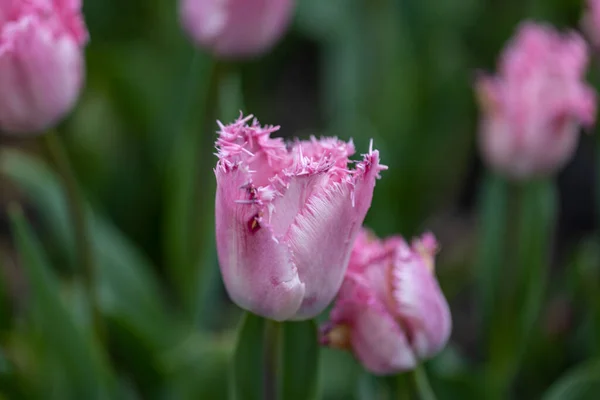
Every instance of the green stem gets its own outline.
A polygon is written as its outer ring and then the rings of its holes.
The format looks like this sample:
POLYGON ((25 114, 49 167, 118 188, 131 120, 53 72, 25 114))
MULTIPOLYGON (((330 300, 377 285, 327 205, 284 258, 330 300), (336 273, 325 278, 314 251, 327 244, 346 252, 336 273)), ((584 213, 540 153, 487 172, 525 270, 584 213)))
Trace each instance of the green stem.
POLYGON ((435 394, 430 384, 425 370, 422 365, 418 365, 412 373, 412 375, 417 392, 421 400, 436 400, 435 394))
POLYGON ((280 349, 280 341, 281 323, 270 320, 266 320, 264 339, 264 400, 276 400, 279 398, 278 393, 278 384, 279 380, 278 373, 280 349))
POLYGON ((90 307, 93 317, 93 324, 96 332, 101 339, 103 337, 102 322, 97 303, 95 283, 95 271, 92 245, 90 240, 88 220, 86 214, 84 201, 79 189, 76 177, 68 156, 65 146, 60 135, 56 132, 50 131, 41 137, 44 145, 48 153, 52 159, 62 179, 64 186, 68 209, 73 227, 76 251, 77 263, 78 267, 82 269, 90 307))
POLYGON ((396 375, 395 393, 394 397, 400 400, 408 400, 412 399, 412 389, 411 378, 413 377, 408 374, 404 373, 396 375))

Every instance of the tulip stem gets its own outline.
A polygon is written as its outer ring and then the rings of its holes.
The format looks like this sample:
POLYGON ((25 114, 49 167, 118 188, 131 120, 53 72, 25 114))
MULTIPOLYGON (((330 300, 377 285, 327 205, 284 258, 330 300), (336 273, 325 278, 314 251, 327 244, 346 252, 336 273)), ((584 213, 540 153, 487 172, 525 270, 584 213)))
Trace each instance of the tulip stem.
POLYGON ((266 320, 264 339, 264 400, 278 400, 278 384, 279 380, 277 374, 279 364, 281 323, 270 320, 266 320))
POLYGON ((419 364, 412 373, 413 378, 416 390, 421 400, 436 400, 435 394, 429 382, 427 374, 423 366, 419 364))
POLYGON ((46 150, 53 161, 63 181, 68 209, 73 229, 77 261, 77 266, 83 270, 84 281, 87 291, 89 304, 93 317, 93 324, 97 334, 102 338, 101 319, 97 305, 96 296, 96 292, 94 284, 95 276, 92 247, 89 236, 89 228, 87 219, 85 213, 85 208, 84 201, 80 192, 75 174, 71 164, 64 144, 59 134, 51 131, 41 137, 46 150))

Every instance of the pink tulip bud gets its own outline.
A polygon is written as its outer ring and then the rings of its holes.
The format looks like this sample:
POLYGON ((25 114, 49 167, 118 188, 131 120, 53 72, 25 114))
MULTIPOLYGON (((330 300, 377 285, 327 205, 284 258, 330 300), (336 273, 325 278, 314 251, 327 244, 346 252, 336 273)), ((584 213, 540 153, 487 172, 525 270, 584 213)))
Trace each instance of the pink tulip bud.
POLYGON ((583 30, 588 38, 590 42, 596 50, 600 50, 600 0, 587 0, 587 7, 581 22, 581 26, 583 30))
POLYGON ((434 275, 434 258, 437 247, 434 235, 428 233, 417 239, 410 246, 400 237, 391 237, 381 241, 364 229, 357 238, 350 258, 349 267, 331 313, 329 322, 322 328, 321 343, 328 346, 350 350, 369 371, 376 374, 392 374, 413 369, 419 361, 432 357, 444 347, 448 340, 451 330, 451 317, 448 305, 434 275))
POLYGON ((550 27, 529 22, 522 25, 514 38, 505 50, 500 60, 498 76, 490 77, 479 77, 477 87, 482 113, 480 133, 480 143, 484 161, 492 168, 514 179, 528 179, 553 173, 567 162, 575 151, 580 125, 591 126, 595 121, 596 96, 594 90, 583 81, 588 59, 586 44, 576 32, 561 34, 550 27))
POLYGON ((88 38, 86 28, 80 11, 81 7, 81 0, 5 0, 0 3, 0 89, 0 131, 8 133, 37 133, 57 123, 75 105, 82 83, 84 70, 83 48, 88 38))
POLYGON ((227 58, 234 58, 254 56, 264 52, 274 45, 286 29, 291 19, 295 4, 294 0, 181 0, 180 7, 180 17, 184 28, 197 43, 219 56, 227 58))
POLYGON ((255 119, 249 126, 251 115, 221 128, 216 145, 219 159, 215 171, 217 182, 216 207, 216 226, 217 248, 224 283, 231 299, 242 308, 274 320, 307 319, 316 316, 332 301, 340 286, 347 267, 352 245, 370 205, 376 178, 385 167, 379 164, 379 153, 371 149, 353 169, 349 169, 349 158, 354 152, 354 145, 332 138, 315 139, 286 143, 280 138, 269 137, 280 127, 261 127, 255 119))

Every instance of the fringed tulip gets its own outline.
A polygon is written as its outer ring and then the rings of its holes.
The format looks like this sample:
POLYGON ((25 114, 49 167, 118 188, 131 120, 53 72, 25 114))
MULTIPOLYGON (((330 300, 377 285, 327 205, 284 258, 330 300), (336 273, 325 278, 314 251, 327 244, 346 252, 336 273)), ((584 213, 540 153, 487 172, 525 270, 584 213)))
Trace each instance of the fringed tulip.
POLYGON ((78 97, 82 84, 84 72, 83 48, 87 41, 88 36, 81 12, 81 0, 4 0, 0 5, 0 131, 11 134, 38 133, 55 124, 73 107, 78 97))
POLYGON ((273 46, 285 31, 291 19, 295 4, 294 0, 180 0, 180 17, 183 27, 198 44, 212 52, 218 56, 228 58, 241 58, 259 55, 273 46))
POLYGON ((218 256, 225 285, 231 299, 242 308, 274 320, 298 320, 312 318, 321 312, 332 300, 340 287, 347 265, 353 243, 371 203, 376 178, 382 169, 377 151, 370 150, 353 169, 349 169, 349 158, 354 152, 353 144, 332 138, 286 143, 280 138, 271 138, 270 134, 277 131, 278 127, 261 127, 255 119, 249 126, 250 116, 221 127, 216 145, 219 159, 215 171, 217 182, 216 205, 216 232, 218 256))
POLYGON ((552 174, 570 159, 577 145, 579 129, 581 125, 588 127, 595 122, 596 99, 594 90, 583 81, 588 61, 588 51, 582 38, 575 32, 561 34, 549 26, 530 23, 524 23, 501 57, 498 74, 493 77, 482 77, 476 82, 482 111, 480 134, 480 143, 484 161, 493 169, 511 178, 524 180, 552 174))
POLYGON ((367 231, 362 231, 353 248, 347 273, 330 315, 330 321, 323 326, 321 340, 323 345, 350 350, 367 370, 375 374, 392 374, 414 369, 419 361, 430 358, 445 346, 451 331, 451 317, 448 305, 434 275, 434 256, 438 245, 432 234, 426 234, 409 245, 400 237, 392 237, 380 241, 367 231))

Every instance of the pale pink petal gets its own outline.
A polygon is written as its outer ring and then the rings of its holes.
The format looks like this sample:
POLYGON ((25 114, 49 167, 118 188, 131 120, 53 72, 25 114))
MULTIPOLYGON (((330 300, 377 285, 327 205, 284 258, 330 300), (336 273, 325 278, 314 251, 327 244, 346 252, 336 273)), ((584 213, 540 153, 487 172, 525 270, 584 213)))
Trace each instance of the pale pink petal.
POLYGON ((452 323, 448 304, 432 272, 421 257, 417 253, 405 258, 399 256, 392 268, 392 295, 396 305, 395 313, 405 328, 410 341, 418 357, 422 359, 431 357, 445 346, 450 335, 452 323))
POLYGON ((295 315, 295 319, 305 319, 314 317, 326 307, 333 299, 342 282, 348 264, 352 246, 370 206, 375 182, 381 169, 377 151, 365 156, 365 160, 357 167, 357 175, 347 182, 335 183, 319 192, 315 192, 308 200, 303 210, 298 214, 287 235, 293 259, 298 268, 300 278, 306 285, 305 298, 300 309, 295 315))
POLYGON ((355 355, 368 370, 376 374, 394 374, 413 369, 416 365, 417 359, 406 335, 391 314, 379 307, 366 307, 357 313, 352 325, 351 338, 352 349, 355 355))
POLYGON ((246 57, 256 55, 264 52, 274 45, 287 27, 291 19, 295 3, 293 0, 181 0, 180 7, 180 15, 182 24, 188 33, 200 44, 222 57, 246 57))
POLYGON ((215 208, 217 248, 222 274, 227 291, 232 300, 241 307, 263 316, 277 320, 289 319, 296 312, 303 298, 305 286, 300 280, 295 266, 292 261, 287 244, 276 241, 270 228, 261 224, 260 218, 261 207, 237 202, 248 200, 248 195, 245 187, 249 176, 236 166, 230 170, 219 164, 216 169, 217 191, 215 208))
MULTIPOLYGON (((332 330, 331 328, 340 325, 347 326, 350 331, 349 343, 352 351, 358 360, 371 372, 377 374, 391 374, 409 370, 415 367, 417 359, 404 331, 384 304, 374 297, 369 287, 369 282, 356 275, 346 277, 330 316, 331 321, 325 334, 332 330)), ((326 337, 321 340, 323 344, 328 345, 328 341, 326 337)))

